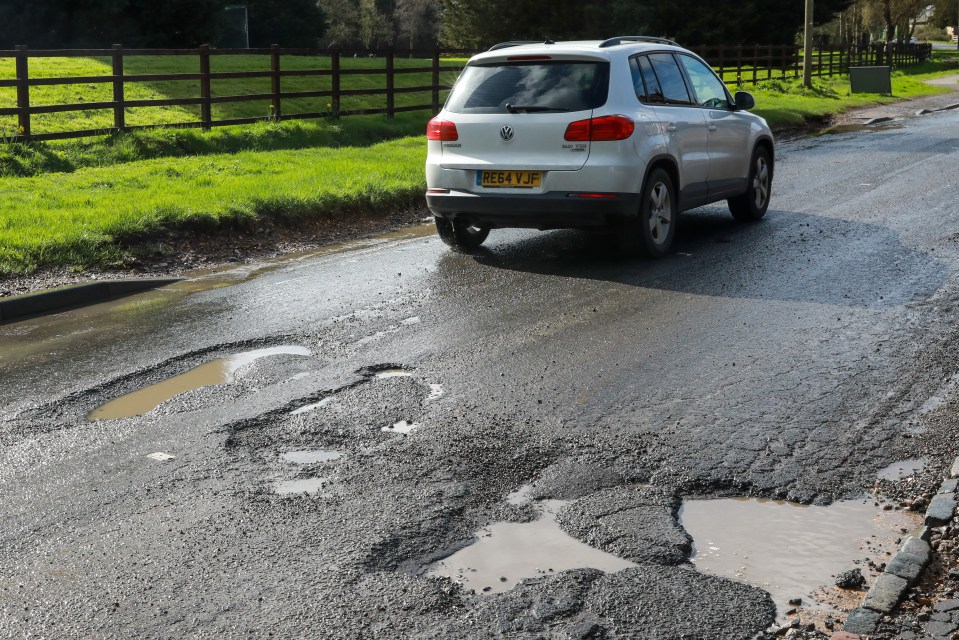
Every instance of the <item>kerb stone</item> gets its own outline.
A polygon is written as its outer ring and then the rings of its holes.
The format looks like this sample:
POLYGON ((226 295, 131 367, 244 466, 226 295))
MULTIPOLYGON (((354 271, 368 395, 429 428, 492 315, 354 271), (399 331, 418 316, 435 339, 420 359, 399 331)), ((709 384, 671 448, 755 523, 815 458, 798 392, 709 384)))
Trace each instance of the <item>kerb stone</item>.
MULTIPOLYGON (((844 640, 853 634, 870 634, 874 632, 880 620, 881 614, 877 612, 861 608, 857 608, 850 613, 844 625, 842 633, 849 634, 846 636, 838 636, 844 640)), ((833 633, 833 640, 837 639, 837 634, 833 633)), ((860 636, 856 635, 852 637, 858 638, 860 636)))
POLYGON ((943 526, 947 524, 951 521, 956 506, 956 502, 954 498, 948 495, 937 495, 930 504, 926 512, 925 525, 932 527, 943 526))
POLYGON ((888 613, 896 607, 902 595, 908 587, 908 583, 905 579, 890 573, 883 573, 878 578, 865 597, 862 602, 862 607, 881 613, 888 613))

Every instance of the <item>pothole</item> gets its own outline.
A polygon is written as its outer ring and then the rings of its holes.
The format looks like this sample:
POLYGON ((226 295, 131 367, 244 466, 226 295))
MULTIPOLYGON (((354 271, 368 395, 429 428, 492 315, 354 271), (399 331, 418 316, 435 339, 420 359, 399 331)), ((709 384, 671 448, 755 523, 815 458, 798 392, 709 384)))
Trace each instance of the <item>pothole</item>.
POLYGON ((884 468, 877 473, 877 480, 898 481, 909 477, 922 470, 928 465, 928 459, 911 459, 897 462, 896 462, 884 468))
POLYGON ((823 129, 811 134, 815 136, 849 134, 863 132, 876 132, 906 129, 906 124, 896 121, 883 121, 885 122, 851 124, 834 126, 823 129))
POLYGON ((382 428, 381 431, 388 433, 395 433, 405 435, 407 435, 413 432, 421 426, 419 424, 405 420, 402 420, 392 425, 382 428))
MULTIPOLYGON (((496 522, 476 532, 477 541, 446 558, 433 564, 426 575, 448 577, 477 592, 496 593, 508 591, 522 580, 540 575, 581 568, 594 568, 610 574, 636 565, 631 562, 591 547, 573 538, 562 530, 556 520, 556 513, 569 502, 553 500, 536 503, 540 518, 527 523, 496 522)), ((511 494, 512 504, 519 504, 527 499, 528 489, 524 495, 511 494)))
POLYGON ((303 465, 310 464, 317 464, 335 461, 343 457, 343 452, 332 450, 317 450, 315 451, 294 451, 281 454, 283 460, 290 463, 303 465))
POLYGON ((693 538, 694 548, 691 560, 701 572, 744 582, 763 589, 771 594, 781 617, 790 608, 789 601, 802 597, 804 609, 835 610, 842 608, 843 592, 834 586, 834 576, 863 562, 884 563, 890 556, 903 534, 919 525, 918 517, 907 512, 885 510, 872 500, 846 500, 824 507, 769 500, 740 498, 712 500, 686 500, 680 512, 680 523, 693 538))
POLYGON ((186 372, 117 398, 106 403, 93 410, 87 417, 87 421, 127 418, 145 414, 171 398, 204 387, 231 383, 240 369, 262 358, 277 355, 287 355, 308 356, 312 353, 308 348, 297 346, 278 346, 245 352, 224 358, 220 358, 196 367, 186 372))
POLYGON ((291 411, 289 415, 293 416, 305 414, 328 405, 334 401, 334 398, 328 397, 315 403, 309 404, 291 411))
POLYGON ((385 379, 401 377, 413 377, 411 372, 401 368, 391 368, 379 371, 374 374, 376 379, 385 379))
POLYGON ((277 481, 274 485, 274 492, 279 495, 289 495, 306 494, 311 495, 319 493, 322 488, 330 481, 325 478, 310 478, 304 479, 277 481))

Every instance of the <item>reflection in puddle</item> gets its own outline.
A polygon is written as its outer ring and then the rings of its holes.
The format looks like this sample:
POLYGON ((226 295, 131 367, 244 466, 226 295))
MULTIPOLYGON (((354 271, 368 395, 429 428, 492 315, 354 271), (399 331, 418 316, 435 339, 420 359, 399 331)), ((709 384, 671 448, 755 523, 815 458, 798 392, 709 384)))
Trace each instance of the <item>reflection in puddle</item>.
POLYGON ((274 485, 274 492, 279 495, 310 494, 316 494, 323 488, 328 481, 326 478, 311 478, 307 479, 280 481, 274 485))
POLYGON ((833 584, 833 576, 854 567, 854 562, 868 556, 877 561, 888 551, 893 551, 903 528, 911 530, 920 523, 906 512, 885 511, 870 500, 854 500, 838 502, 826 507, 757 499, 723 499, 719 500, 687 500, 680 513, 681 524, 694 539, 693 563, 703 572, 751 584, 770 592, 781 616, 789 608, 788 600, 802 597, 808 608, 824 608, 822 604, 809 599, 821 587, 833 584))
POLYGON ((330 462, 340 459, 343 455, 341 452, 330 450, 319 450, 315 451, 298 451, 283 453, 281 457, 286 461, 295 464, 310 464, 330 462))
POLYGON ((584 544, 564 533, 556 521, 556 513, 568 503, 564 501, 545 501, 536 505, 541 515, 537 521, 526 523, 497 522, 477 532, 478 541, 433 565, 426 575, 449 577, 478 592, 506 592, 522 580, 545 574, 579 568, 593 568, 611 573, 637 565, 584 544))
POLYGON ((397 433, 405 435, 409 434, 419 428, 419 424, 403 420, 402 420, 389 427, 383 427, 381 430, 388 433, 397 433))
POLYGON ((276 355, 287 355, 310 356, 312 351, 304 347, 294 346, 281 346, 254 350, 215 360, 196 367, 184 373, 117 398, 95 409, 87 417, 89 421, 133 417, 149 412, 160 404, 180 394, 207 386, 226 384, 234 381, 236 373, 242 368, 261 358, 276 355))
POLYGON ((289 415, 294 416, 304 414, 325 406, 333 402, 333 397, 328 397, 316 403, 306 405, 295 410, 291 411, 289 415))
POLYGON ((928 463, 928 459, 911 459, 894 463, 881 470, 877 474, 877 479, 893 481, 904 479, 925 468, 928 463))
POLYGON ((401 368, 394 368, 380 371, 375 374, 375 377, 379 379, 386 379, 400 377, 411 377, 412 373, 401 368))

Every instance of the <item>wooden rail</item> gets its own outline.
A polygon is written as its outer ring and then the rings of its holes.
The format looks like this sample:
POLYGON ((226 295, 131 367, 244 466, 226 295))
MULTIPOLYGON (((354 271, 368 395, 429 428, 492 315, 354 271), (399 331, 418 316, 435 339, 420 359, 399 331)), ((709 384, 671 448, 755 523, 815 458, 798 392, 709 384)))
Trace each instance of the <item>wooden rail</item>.
POLYGON ((378 114, 384 114, 391 118, 397 113, 413 111, 439 111, 441 93, 452 88, 440 82, 442 72, 459 72, 463 66, 443 65, 443 56, 458 55, 468 56, 475 52, 454 50, 364 51, 305 49, 286 49, 275 46, 268 49, 215 49, 205 46, 194 49, 126 49, 119 44, 109 49, 73 50, 31 50, 21 45, 13 51, 0 51, 0 58, 15 58, 16 79, 0 81, 0 88, 16 87, 17 103, 16 108, 0 108, 0 116, 18 116, 18 133, 13 138, 19 141, 37 141, 84 137, 147 128, 154 125, 127 126, 127 110, 148 107, 200 106, 199 121, 157 125, 162 126, 205 128, 257 122, 266 118, 242 118, 214 119, 213 105, 267 100, 270 106, 268 118, 273 121, 378 114), (109 58, 112 63, 112 75, 76 77, 31 78, 29 61, 34 58, 57 58, 100 57, 109 58), (113 122, 110 128, 37 134, 33 132, 32 115, 94 110, 113 110, 113 122), (31 87, 106 84, 112 85, 112 101, 43 105, 31 104, 31 87), (199 59, 199 73, 125 74, 125 59, 144 56, 191 56, 199 59), (126 86, 131 83, 189 81, 198 83, 198 95, 194 97, 134 100, 127 98, 126 86), (212 71, 211 58, 218 56, 242 56, 268 56, 269 71, 212 71), (269 92, 239 95, 213 95, 213 81, 232 79, 270 79, 269 92), (283 91, 282 79, 329 76, 331 87, 327 89, 304 91, 283 91), (329 98, 329 110, 306 113, 286 113, 283 102, 309 98, 329 98), (283 56, 329 57, 331 68, 303 69, 282 69, 283 56), (352 96, 385 96, 386 108, 344 110, 340 108, 343 99, 352 96), (343 77, 362 75, 385 76, 385 87, 370 89, 343 89, 343 77), (342 58, 359 56, 386 59, 384 68, 344 68, 342 58), (432 84, 410 87, 396 87, 396 76, 415 73, 430 75, 432 84), (419 93, 430 94, 429 103, 397 106, 396 95, 419 93), (423 60, 421 67, 395 66, 399 57, 423 60))
MULTIPOLYGON (((259 122, 264 117, 214 118, 213 105, 268 100, 270 107, 268 118, 275 121, 375 114, 384 114, 391 118, 399 112, 440 110, 442 92, 451 88, 441 83, 441 72, 458 72, 462 66, 443 65, 443 56, 469 56, 472 52, 459 50, 359 51, 281 48, 276 46, 265 49, 215 49, 205 45, 194 49, 126 49, 120 44, 108 49, 32 50, 20 45, 13 51, 0 51, 0 58, 15 58, 15 79, 0 79, 0 88, 16 88, 16 108, 0 108, 0 116, 17 116, 18 133, 6 140, 35 141, 85 137, 162 126, 205 128, 259 122), (30 59, 107 57, 112 63, 112 75, 78 77, 30 78, 30 59), (93 110, 113 110, 112 128, 34 134, 32 115, 93 110), (31 88, 37 86, 111 84, 113 98, 107 101, 36 105, 31 102, 31 88), (127 74, 125 59, 145 56, 182 56, 198 58, 199 73, 127 74), (129 126, 126 119, 129 108, 199 106, 199 121, 172 124, 129 126), (129 83, 170 82, 197 82, 198 94, 192 98, 128 99, 126 87, 129 83), (211 58, 220 56, 257 56, 269 58, 269 70, 212 72, 211 58), (270 79, 270 92, 241 95, 214 95, 212 88, 215 80, 270 79), (330 88, 305 91, 283 91, 283 78, 330 77, 330 88), (309 98, 329 98, 328 110, 303 113, 287 113, 283 101, 309 98), (342 99, 353 96, 372 96, 385 95, 386 108, 341 110, 342 99), (303 69, 283 69, 284 56, 329 57, 329 68, 303 69), (344 76, 377 75, 385 76, 385 87, 370 89, 343 89, 344 76), (384 68, 344 68, 343 58, 360 56, 384 59, 384 68), (413 73, 429 74, 430 84, 411 87, 396 87, 396 76, 413 73), (430 103, 397 106, 396 96, 409 93, 429 93, 430 103), (399 58, 422 59, 422 66, 396 66, 399 58)), ((802 50, 796 46, 754 46, 693 47, 694 50, 713 65, 727 84, 736 85, 801 77, 802 50)), ((920 63, 931 56, 931 45, 880 45, 815 51, 813 58, 813 75, 820 77, 846 73, 850 66, 886 65, 897 66, 920 63)))

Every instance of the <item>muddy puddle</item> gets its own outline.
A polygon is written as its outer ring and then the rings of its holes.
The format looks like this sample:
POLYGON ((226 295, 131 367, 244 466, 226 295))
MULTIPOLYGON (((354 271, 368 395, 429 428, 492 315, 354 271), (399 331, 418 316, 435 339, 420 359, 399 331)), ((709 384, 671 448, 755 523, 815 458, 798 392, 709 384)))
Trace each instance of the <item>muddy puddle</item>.
POLYGON ((383 370, 375 373, 375 378, 380 379, 386 379, 402 377, 412 377, 412 373, 402 368, 393 368, 389 369, 383 370))
POLYGON ((387 433, 393 433, 405 435, 409 435, 418 429, 420 425, 416 423, 405 420, 402 420, 392 425, 382 428, 381 431, 387 433))
POLYGON ((186 392, 209 386, 231 383, 240 369, 262 358, 277 355, 310 356, 312 351, 304 347, 294 346, 279 346, 254 350, 215 360, 198 366, 186 372, 117 398, 100 406, 86 417, 90 421, 133 417, 149 412, 163 402, 186 392))
MULTIPOLYGON (((556 513, 568 503, 564 501, 543 501, 535 505, 540 518, 530 523, 497 522, 476 532, 477 541, 430 567, 426 575, 448 577, 479 593, 498 593, 510 590, 523 579, 579 568, 593 568, 611 573, 637 565, 628 561, 596 549, 576 540, 564 532, 556 521, 556 513)), ((517 504, 526 498, 528 490, 523 495, 511 494, 512 503, 517 504)))
POLYGON ((329 481, 325 478, 310 478, 304 479, 277 481, 273 486, 274 492, 279 495, 297 495, 302 494, 313 495, 318 494, 321 490, 329 481))
POLYGON ((291 411, 289 415, 294 416, 305 414, 326 406, 330 404, 335 400, 331 397, 329 397, 317 402, 303 406, 291 411))
POLYGON ((881 480, 898 481, 912 476, 916 473, 922 471, 928 464, 928 459, 912 459, 896 462, 884 468, 877 473, 877 479, 881 480))
POLYGON ((315 451, 298 451, 288 452, 281 454, 281 458, 285 461, 294 464, 317 464, 335 461, 343 457, 343 452, 332 450, 317 450, 315 451))
POLYGON ((885 511, 872 500, 853 500, 838 502, 826 507, 758 499, 723 499, 719 500, 686 500, 680 514, 681 524, 694 539, 693 562, 700 571, 750 584, 762 588, 771 594, 781 618, 791 607, 787 602, 800 597, 806 610, 837 610, 845 595, 834 585, 834 575, 859 566, 867 576, 865 560, 869 558, 878 564, 889 559, 887 552, 894 552, 904 530, 911 531, 920 524, 917 516, 905 512, 885 511))

